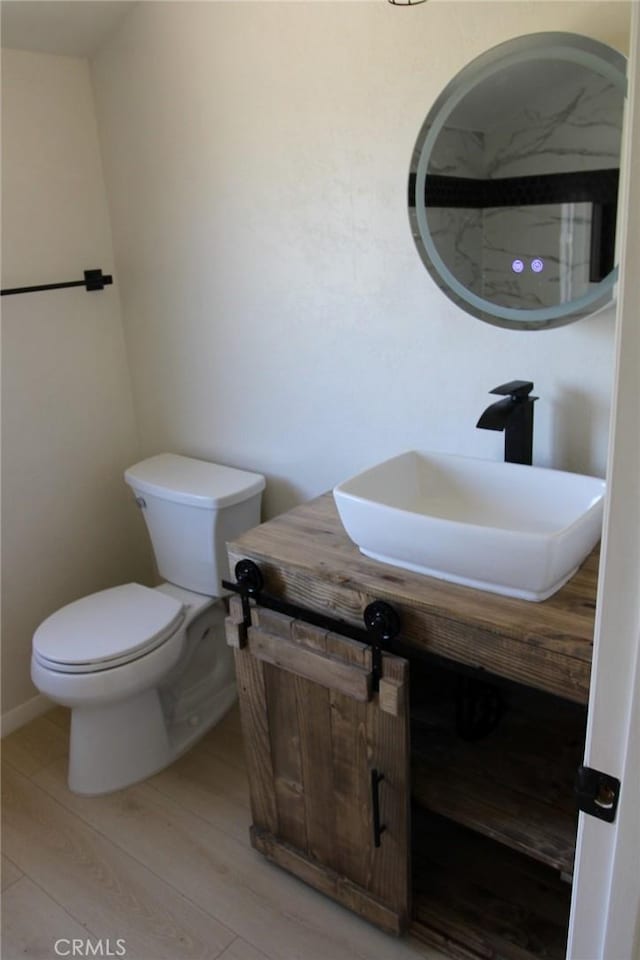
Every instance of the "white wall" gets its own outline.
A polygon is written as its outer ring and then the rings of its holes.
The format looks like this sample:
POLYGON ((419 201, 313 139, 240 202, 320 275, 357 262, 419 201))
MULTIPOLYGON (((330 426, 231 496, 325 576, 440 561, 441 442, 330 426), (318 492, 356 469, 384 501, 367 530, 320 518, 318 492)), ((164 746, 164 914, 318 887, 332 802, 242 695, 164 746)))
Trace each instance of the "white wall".
MULTIPOLYGON (((38 622, 63 604, 94 590, 149 574, 146 542, 137 512, 122 478, 123 467, 139 458, 117 286, 95 294, 80 289, 43 292, 3 298, 2 360, 3 466, 3 658, 2 702, 4 730, 27 719, 36 692, 29 679, 31 637, 38 622)), ((85 268, 100 267, 109 274, 115 269, 87 61, 4 49, 2 60, 3 102, 2 126, 3 248, 2 288, 80 279, 85 268)))
POLYGON ((514 378, 533 379, 539 396, 534 457, 537 463, 604 474, 612 368, 613 311, 569 327, 536 333, 501 330, 464 315, 439 292, 423 268, 410 235, 406 203, 408 162, 423 118, 446 81, 475 55, 512 36, 545 29, 564 29, 589 34, 625 50, 629 9, 626 3, 437 3, 401 10, 379 1, 368 3, 139 3, 94 63, 93 76, 137 412, 144 454, 167 448, 266 472, 269 515, 317 493, 377 458, 413 445, 501 458, 502 436, 474 429, 492 386, 514 378))

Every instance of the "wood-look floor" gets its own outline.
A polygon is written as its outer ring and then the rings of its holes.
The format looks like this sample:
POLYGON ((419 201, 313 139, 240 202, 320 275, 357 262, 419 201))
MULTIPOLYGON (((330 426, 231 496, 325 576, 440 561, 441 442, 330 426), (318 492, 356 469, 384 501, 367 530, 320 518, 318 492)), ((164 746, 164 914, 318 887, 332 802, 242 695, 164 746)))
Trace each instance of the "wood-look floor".
POLYGON ((249 815, 248 792, 237 708, 184 757, 150 780, 101 798, 81 798, 69 792, 66 783, 68 712, 58 707, 2 741, 3 807, 2 858, 2 960, 17 960, 24 957, 56 960, 56 950, 71 951, 66 941, 89 939, 93 948, 116 955, 126 949, 125 960, 375 960, 444 960, 440 953, 408 939, 398 941, 382 933, 272 865, 251 849, 248 840, 249 815))

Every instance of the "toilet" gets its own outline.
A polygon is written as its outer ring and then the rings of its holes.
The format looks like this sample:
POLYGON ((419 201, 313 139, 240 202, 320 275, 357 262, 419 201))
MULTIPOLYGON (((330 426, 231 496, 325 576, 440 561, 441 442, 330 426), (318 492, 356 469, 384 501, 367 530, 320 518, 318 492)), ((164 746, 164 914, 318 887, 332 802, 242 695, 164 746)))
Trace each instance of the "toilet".
POLYGON ((263 475, 168 453, 145 459, 126 470, 125 476, 144 515, 162 583, 153 589, 133 582, 88 595, 56 611, 39 626, 33 637, 31 675, 35 687, 53 701, 71 709, 68 783, 73 792, 86 795, 105 794, 146 778, 167 766, 223 717, 237 699, 232 653, 224 638, 225 611, 221 581, 229 575, 225 543, 260 522, 261 497, 265 484, 263 475))

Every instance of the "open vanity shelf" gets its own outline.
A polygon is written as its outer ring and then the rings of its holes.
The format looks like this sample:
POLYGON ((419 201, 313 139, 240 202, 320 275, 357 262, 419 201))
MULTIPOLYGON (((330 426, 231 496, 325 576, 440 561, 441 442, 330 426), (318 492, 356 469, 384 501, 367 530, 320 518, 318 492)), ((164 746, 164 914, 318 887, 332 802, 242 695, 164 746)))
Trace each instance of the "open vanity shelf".
POLYGON ((413 901, 411 933, 456 958, 504 958, 510 960, 530 960, 535 957, 547 960, 564 960, 565 955, 571 888, 549 869, 445 818, 427 815, 417 809, 413 819, 413 901))
POLYGON ((455 705, 456 687, 467 678, 423 664, 421 671, 412 670, 412 685, 411 730, 412 798, 414 805, 450 819, 553 868, 570 878, 573 870, 577 816, 573 790, 575 772, 582 759, 586 719, 585 708, 512 683, 492 683, 504 706, 496 727, 482 739, 466 740, 456 729, 455 705))
POLYGON ((344 533, 329 494, 254 529, 229 546, 230 566, 247 557, 259 565, 269 595, 353 626, 362 626, 362 610, 374 599, 391 603, 403 621, 400 637, 383 656, 380 690, 374 688, 370 647, 309 622, 252 606, 249 628, 239 597, 232 602, 228 638, 235 647, 241 709, 251 790, 253 845, 270 859, 389 932, 413 934, 454 957, 561 960, 565 956, 577 821, 573 784, 583 754, 597 578, 597 551, 557 595, 539 604, 496 596, 398 570, 363 558, 344 533))
POLYGON ((509 682, 493 681, 489 688, 500 698, 503 712, 494 730, 478 740, 465 740, 456 727, 456 699, 470 678, 434 664, 412 663, 411 751, 413 934, 459 956, 506 957, 521 960, 526 957, 565 958, 577 819, 572 783, 583 752, 586 712, 582 706, 509 682))

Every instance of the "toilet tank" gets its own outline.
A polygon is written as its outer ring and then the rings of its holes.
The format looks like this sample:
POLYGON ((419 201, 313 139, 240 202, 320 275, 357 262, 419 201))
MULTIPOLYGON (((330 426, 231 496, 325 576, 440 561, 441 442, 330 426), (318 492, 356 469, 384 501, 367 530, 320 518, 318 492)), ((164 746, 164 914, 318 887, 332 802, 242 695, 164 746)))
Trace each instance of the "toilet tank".
POLYGON ((225 543, 260 523, 260 508, 265 479, 262 475, 200 460, 166 453, 141 461, 125 471, 125 480, 132 488, 143 513, 152 544, 159 573, 166 581, 195 592, 214 597, 222 596, 221 580, 229 576, 225 543))

